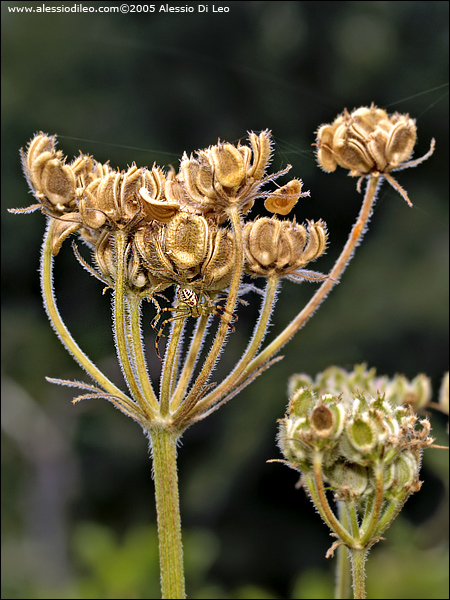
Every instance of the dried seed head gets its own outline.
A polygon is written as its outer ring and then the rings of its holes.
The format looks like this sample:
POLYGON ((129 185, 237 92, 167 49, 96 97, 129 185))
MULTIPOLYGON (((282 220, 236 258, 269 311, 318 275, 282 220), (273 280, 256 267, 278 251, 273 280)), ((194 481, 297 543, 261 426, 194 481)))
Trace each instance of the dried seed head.
POLYGON ((47 136, 41 132, 31 140, 25 153, 21 150, 22 163, 24 171, 31 189, 40 203, 23 211, 40 208, 50 215, 56 217, 76 210, 76 180, 74 171, 71 165, 65 165, 61 151, 55 151, 56 136, 47 136))
POLYGON ((346 111, 335 119, 334 124, 321 126, 317 133, 317 160, 324 170, 330 172, 335 170, 338 165, 349 170, 351 175, 359 177, 371 173, 388 173, 410 159, 416 140, 417 133, 415 122, 407 115, 402 115, 398 113, 389 116, 387 112, 373 105, 369 107, 362 107, 350 113, 346 111))
MULTIPOLYGON (((274 179, 288 171, 290 167, 270 176, 264 176, 271 154, 271 133, 267 130, 257 135, 252 132, 249 136, 251 147, 239 144, 235 146, 229 143, 220 142, 216 145, 197 152, 197 159, 184 153, 176 179, 183 189, 184 195, 174 182, 170 184, 171 190, 166 192, 168 198, 182 199, 180 204, 188 206, 191 211, 200 212, 218 224, 227 217, 227 209, 231 206, 237 206, 243 215, 250 210, 258 196, 268 196, 260 191, 263 184, 274 179)), ((287 193, 292 194, 294 190, 288 189, 287 193)))
POLYGON ((293 179, 285 185, 278 189, 265 200, 265 207, 269 212, 283 215, 287 215, 295 205, 300 197, 310 196, 310 192, 301 192, 302 185, 302 181, 298 179, 293 179))
POLYGON ((274 218, 263 217, 246 223, 243 230, 244 250, 246 262, 245 271, 254 276, 263 276, 276 275, 281 277, 285 276, 294 281, 298 281, 303 278, 318 280, 325 277, 311 272, 298 271, 309 262, 316 259, 325 251, 327 236, 325 223, 321 221, 316 223, 310 222, 307 228, 292 221, 279 221, 274 218), (305 274, 310 273, 310 277, 305 274))

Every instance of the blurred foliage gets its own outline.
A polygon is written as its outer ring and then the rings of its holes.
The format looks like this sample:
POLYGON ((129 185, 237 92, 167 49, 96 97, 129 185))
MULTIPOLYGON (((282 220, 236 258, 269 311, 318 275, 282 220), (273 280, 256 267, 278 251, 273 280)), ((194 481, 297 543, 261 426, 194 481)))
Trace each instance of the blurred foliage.
MULTIPOLYGON (((314 374, 335 363, 345 368, 364 361, 382 374, 429 375, 436 391, 448 360, 448 87, 448 2, 284 2, 215 2, 231 7, 227 15, 209 12, 187 14, 11 13, 9 8, 42 5, 34 2, 2 2, 2 143, 3 429, 2 448, 3 598, 159 598, 155 539, 153 490, 146 441, 136 425, 106 403, 88 402, 71 407, 72 390, 50 386, 43 377, 84 378, 52 332, 40 303, 37 267, 44 220, 40 214, 18 217, 5 211, 31 203, 17 153, 38 130, 59 134, 59 147, 70 157, 82 150, 123 169, 129 163, 175 165, 182 154, 216 142, 218 137, 231 142, 245 138, 248 130, 272 129, 276 145, 274 169, 293 164, 292 175, 301 177, 312 195, 296 207, 297 219, 326 219, 330 232, 330 249, 316 269, 326 272, 339 252, 360 206, 354 182, 339 171, 329 176, 316 167, 313 154, 314 131, 321 123, 331 121, 345 106, 350 109, 373 101, 391 111, 409 112, 417 120, 419 135, 416 157, 425 153, 433 135, 438 143, 435 155, 418 169, 402 172, 398 178, 415 204, 412 210, 388 185, 382 187, 369 231, 342 281, 313 320, 284 350, 285 359, 259 378, 227 406, 187 432, 179 451, 181 507, 186 534, 187 587, 190 598, 330 598, 333 563, 323 558, 331 540, 302 490, 295 490, 296 474, 264 461, 280 456, 275 442, 276 420, 284 414, 288 376, 298 371, 314 374)), ((424 458, 423 489, 408 502, 403 518, 373 550, 369 562, 369 597, 448 598, 445 569, 447 529, 446 455, 431 449, 424 458)), ((109 327, 110 298, 101 294, 102 287, 77 265, 68 244, 56 261, 55 284, 62 314, 78 342, 117 383, 121 383, 109 327)), ((310 298, 313 284, 284 286, 273 319, 275 332, 310 298)), ((241 309, 239 323, 216 377, 228 371, 249 335, 259 307, 252 297, 252 305, 241 309)), ((45 3, 49 6, 119 6, 121 2, 45 3)), ((432 420, 439 443, 445 443, 445 422, 433 413, 432 420)), ((151 337, 148 341, 150 365, 157 373, 158 363, 151 337)))

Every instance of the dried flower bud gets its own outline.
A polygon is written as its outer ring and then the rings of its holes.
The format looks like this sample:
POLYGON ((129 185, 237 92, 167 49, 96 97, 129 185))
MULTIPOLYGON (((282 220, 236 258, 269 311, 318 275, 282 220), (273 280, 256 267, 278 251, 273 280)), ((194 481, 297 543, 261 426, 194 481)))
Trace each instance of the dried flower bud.
POLYGON ((310 192, 301 192, 302 185, 302 181, 298 179, 294 179, 277 190, 266 199, 264 206, 269 212, 283 215, 287 215, 295 205, 300 197, 305 197, 310 195, 310 192))

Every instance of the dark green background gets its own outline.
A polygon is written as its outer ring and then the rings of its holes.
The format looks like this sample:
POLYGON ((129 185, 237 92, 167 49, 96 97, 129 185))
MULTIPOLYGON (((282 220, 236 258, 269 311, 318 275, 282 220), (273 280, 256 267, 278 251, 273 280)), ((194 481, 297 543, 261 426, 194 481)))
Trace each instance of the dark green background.
MULTIPOLYGON (((197 11, 197 2, 168 4, 195 7, 194 14, 163 14, 132 14, 13 14, 10 7, 42 7, 42 2, 2 2, 2 102, 3 414, 3 598, 159 598, 154 526, 155 512, 147 442, 137 425, 101 400, 71 406, 72 390, 49 385, 44 376, 87 380, 50 329, 40 301, 37 267, 44 224, 43 215, 13 216, 5 209, 32 203, 20 166, 18 152, 38 130, 59 134, 59 146, 70 158, 81 150, 122 169, 134 161, 139 165, 176 164, 181 154, 224 140, 246 139, 247 131, 271 128, 277 146, 272 168, 293 164, 291 175, 301 177, 312 195, 297 204, 297 220, 324 218, 329 226, 330 248, 314 267, 326 273, 344 243, 362 200, 343 170, 328 175, 316 167, 313 153, 314 131, 342 111, 374 102, 390 111, 408 112, 418 121, 417 157, 425 153, 433 136, 438 148, 429 162, 397 176, 415 204, 412 210, 388 184, 381 189, 368 234, 342 281, 310 323, 283 349, 285 359, 263 375, 222 410, 188 430, 179 451, 181 503, 187 559, 187 589, 190 598, 330 598, 333 563, 323 557, 332 540, 303 492, 294 488, 298 475, 266 460, 280 456, 275 443, 276 420, 285 414, 287 378, 294 372, 315 373, 334 363, 347 368, 364 361, 387 375, 428 373, 436 391, 447 365, 448 247, 448 2, 214 2, 230 8, 229 14, 197 11)), ((388 531, 387 540, 373 549, 368 569, 370 598, 447 598, 446 454, 432 449, 425 456, 422 491, 408 502, 404 517, 388 531)), ((56 288, 62 314, 79 343, 115 381, 120 382, 109 326, 110 297, 76 262, 67 243, 56 262, 56 288)), ((272 336, 303 306, 313 291, 313 284, 296 285, 286 282, 273 317, 272 336)), ((241 315, 216 377, 228 371, 247 340, 259 307, 254 302, 241 315)), ((440 442, 446 443, 445 420, 435 414, 432 421, 440 442)), ((159 368, 151 337, 147 345, 152 368, 159 368)), ((82 6, 120 6, 118 2, 84 2, 82 6)), ((46 2, 46 6, 81 6, 79 2, 46 2)))

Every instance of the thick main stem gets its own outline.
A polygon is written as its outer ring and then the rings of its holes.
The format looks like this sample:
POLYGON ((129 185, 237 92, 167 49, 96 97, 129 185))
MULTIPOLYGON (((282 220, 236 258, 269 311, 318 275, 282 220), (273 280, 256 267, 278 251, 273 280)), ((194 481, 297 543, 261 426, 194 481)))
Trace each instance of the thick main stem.
POLYGON ((352 565, 352 574, 353 582, 354 600, 366 599, 365 584, 365 564, 367 557, 367 549, 357 549, 351 548, 350 553, 352 565))
POLYGON ((150 432, 153 463, 153 474, 155 486, 159 546, 162 598, 167 599, 185 599, 185 592, 181 524, 179 504, 176 451, 177 436, 167 430, 154 428, 150 432))

